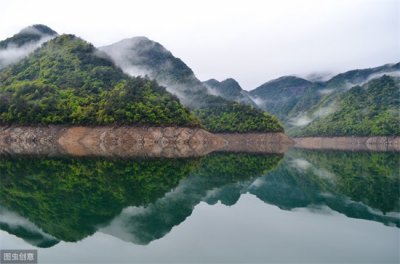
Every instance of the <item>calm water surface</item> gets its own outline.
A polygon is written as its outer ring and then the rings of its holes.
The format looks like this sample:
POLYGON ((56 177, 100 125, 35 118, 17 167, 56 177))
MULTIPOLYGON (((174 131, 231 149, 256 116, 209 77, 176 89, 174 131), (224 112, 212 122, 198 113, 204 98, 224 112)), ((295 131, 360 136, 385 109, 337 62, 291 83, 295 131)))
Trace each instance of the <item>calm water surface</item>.
POLYGON ((60 157, 0 156, 0 248, 5 249, 38 249, 40 263, 304 263, 399 263, 400 232, 399 173, 400 153, 374 152, 309 151, 292 148, 285 154, 212 153, 204 157, 185 159, 112 159, 60 157))

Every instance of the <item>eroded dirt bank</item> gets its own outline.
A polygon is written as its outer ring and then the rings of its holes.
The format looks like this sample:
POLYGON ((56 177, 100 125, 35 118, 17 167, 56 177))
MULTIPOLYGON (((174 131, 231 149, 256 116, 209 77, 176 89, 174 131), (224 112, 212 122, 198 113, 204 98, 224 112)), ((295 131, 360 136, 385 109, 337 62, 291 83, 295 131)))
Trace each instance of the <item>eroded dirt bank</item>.
POLYGON ((173 127, 83 127, 77 126, 73 127, 59 126, 25 127, 20 127, 13 126, 9 127, 0 127, 0 153, 21 154, 65 155, 82 156, 108 156, 131 157, 141 156, 156 157, 187 157, 203 155, 225 146, 225 140, 204 130, 200 129, 173 127))
POLYGON ((330 149, 335 150, 370 151, 400 151, 400 137, 383 136, 385 137, 315 137, 293 138, 295 142, 295 147, 309 149, 330 149))
POLYGON ((282 133, 259 133, 237 134, 213 134, 201 129, 174 127, 92 127, 52 125, 50 126, 0 126, 0 154, 33 154, 51 156, 69 155, 74 156, 106 156, 129 157, 172 157, 176 158, 183 157, 201 156, 214 151, 232 152, 283 153, 294 144, 292 140, 282 133))
POLYGON ((294 144, 293 140, 289 138, 286 134, 282 133, 248 133, 244 134, 216 134, 225 140, 226 142, 225 146, 218 151, 230 152, 234 152, 273 153, 284 153, 294 144))

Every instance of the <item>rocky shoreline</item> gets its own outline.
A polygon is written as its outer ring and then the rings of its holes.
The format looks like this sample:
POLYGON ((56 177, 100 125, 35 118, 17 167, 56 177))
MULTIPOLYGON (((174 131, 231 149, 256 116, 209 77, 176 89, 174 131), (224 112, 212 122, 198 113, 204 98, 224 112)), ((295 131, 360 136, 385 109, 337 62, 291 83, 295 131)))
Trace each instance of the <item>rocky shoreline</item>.
POLYGON ((130 127, 126 126, 118 127, 101 127, 63 126, 53 125, 51 126, 26 126, 22 127, 18 126, 0 127, 0 154, 34 154, 56 156, 68 155, 75 156, 106 156, 129 157, 189 157, 203 155, 223 147, 226 143, 223 139, 204 130, 196 128, 172 127, 130 127))
POLYGON ((295 147, 299 148, 310 149, 328 149, 337 150, 360 151, 400 151, 400 137, 396 136, 381 136, 379 137, 313 137, 293 138, 295 143, 295 147))
POLYGON ((223 138, 227 143, 218 151, 225 152, 238 152, 261 153, 285 153, 288 149, 294 145, 294 141, 285 134, 283 133, 251 133, 241 134, 235 133, 237 134, 216 134, 223 138))
POLYGON ((122 126, 118 127, 102 126, 93 127, 53 125, 47 126, 0 126, 0 154, 17 154, 55 156, 89 156, 112 157, 161 157, 180 158, 202 156, 214 151, 229 152, 270 153, 285 153, 293 144, 292 140, 283 133, 259 133, 237 134, 213 134, 198 128, 172 127, 138 127, 122 126))
POLYGON ((52 125, 47 126, 0 126, 0 154, 17 154, 55 156, 89 156, 112 157, 156 157, 179 158, 202 156, 214 151, 223 152, 272 153, 284 153, 291 147, 307 149, 326 149, 352 151, 400 151, 400 137, 319 137, 289 138, 285 133, 261 133, 231 134, 225 133, 213 134, 198 128, 172 127, 138 127, 122 126, 118 127, 102 126, 93 127, 52 125))

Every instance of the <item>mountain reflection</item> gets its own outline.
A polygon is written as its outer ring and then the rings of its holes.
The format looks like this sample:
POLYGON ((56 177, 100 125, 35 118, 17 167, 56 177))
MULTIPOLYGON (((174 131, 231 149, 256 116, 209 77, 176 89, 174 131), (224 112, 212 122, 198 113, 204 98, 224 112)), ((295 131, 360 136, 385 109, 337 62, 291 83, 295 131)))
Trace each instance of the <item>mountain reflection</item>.
POLYGON ((320 206, 326 206, 349 217, 377 221, 387 225, 395 225, 400 228, 399 207, 399 197, 400 177, 399 173, 400 157, 399 153, 389 152, 353 152, 297 150, 292 148, 286 155, 279 167, 265 176, 260 178, 249 188, 249 192, 265 202, 276 205, 282 209, 288 210, 299 207, 320 206))
POLYGON ((336 211, 351 217, 375 221, 400 227, 399 214, 399 153, 344 152, 332 151, 309 151, 292 149, 283 156, 279 154, 213 153, 203 157, 186 159, 138 159, 48 158, 9 156, 0 156, 0 228, 23 239, 34 246, 47 247, 55 245, 59 241, 78 241, 98 231, 112 235, 126 241, 144 245, 161 238, 191 215, 196 205, 203 201, 211 205, 218 202, 230 206, 235 204, 243 193, 251 193, 263 201, 285 210, 301 207, 327 206, 336 211))
POLYGON ((99 227, 108 223, 126 206, 145 206, 152 203, 177 186, 182 178, 187 177, 196 166, 198 161, 194 159, 126 160, 85 159, 61 158, 1 157, 0 166, 0 177, 1 183, 0 204, 6 208, 24 217, 44 231, 57 239, 65 241, 77 241, 95 232, 99 227))

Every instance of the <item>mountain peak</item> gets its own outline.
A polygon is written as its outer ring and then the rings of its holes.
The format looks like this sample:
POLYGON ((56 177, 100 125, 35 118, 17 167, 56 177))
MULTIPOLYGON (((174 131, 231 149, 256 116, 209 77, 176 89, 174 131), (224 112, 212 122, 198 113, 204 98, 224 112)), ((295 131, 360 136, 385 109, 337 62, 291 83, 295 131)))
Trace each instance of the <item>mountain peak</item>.
POLYGON ((41 24, 36 24, 27 27, 21 30, 18 34, 33 35, 38 35, 42 36, 43 35, 47 35, 52 36, 57 35, 57 32, 53 30, 49 27, 45 25, 41 24))
POLYGON ((40 24, 35 25, 29 26, 23 29, 18 33, 7 39, 0 41, 0 49, 4 49, 10 47, 10 46, 19 47, 30 44, 35 44, 40 43, 33 46, 39 46, 45 41, 59 34, 55 31, 48 27, 40 24))
POLYGON ((311 83, 305 79, 292 75, 286 75, 288 76, 283 76, 273 80, 267 82, 267 83, 282 82, 294 82, 311 83))
POLYGON ((234 86, 236 88, 240 88, 241 90, 241 87, 237 81, 235 79, 231 78, 228 78, 226 79, 220 83, 222 84, 226 84, 232 86, 234 86))
POLYGON ((19 61, 39 47, 45 42, 58 35, 55 31, 44 25, 38 24, 30 26, 23 29, 18 33, 7 39, 0 41, 0 69, 15 63, 19 61))
POLYGON ((106 53, 112 58, 114 62, 128 74, 134 76, 146 75, 156 80, 163 85, 173 93, 181 93, 186 89, 185 87, 197 88, 202 90, 206 90, 197 79, 194 75, 193 71, 181 60, 177 58, 163 46, 159 43, 142 36, 140 37, 135 37, 123 40, 108 46, 101 47, 100 49, 106 53))
POLYGON ((204 82, 203 82, 207 87, 210 93, 213 94, 220 96, 228 100, 235 101, 241 103, 242 103, 256 107, 256 105, 252 99, 249 96, 246 91, 244 91, 236 80, 232 78, 228 78, 220 82, 215 79, 210 79, 204 82))

